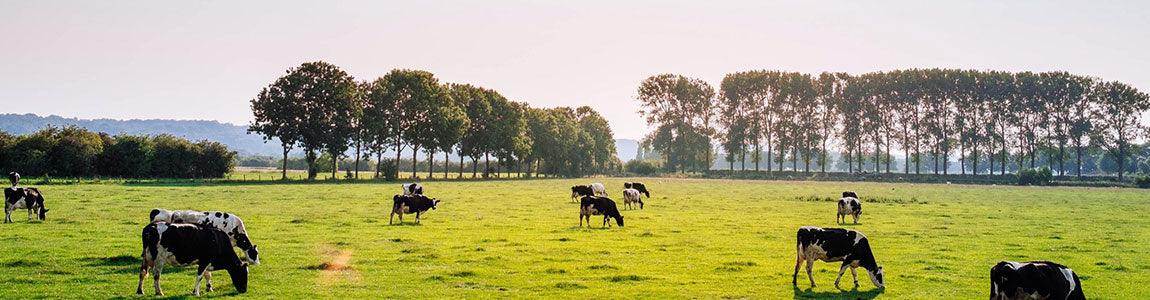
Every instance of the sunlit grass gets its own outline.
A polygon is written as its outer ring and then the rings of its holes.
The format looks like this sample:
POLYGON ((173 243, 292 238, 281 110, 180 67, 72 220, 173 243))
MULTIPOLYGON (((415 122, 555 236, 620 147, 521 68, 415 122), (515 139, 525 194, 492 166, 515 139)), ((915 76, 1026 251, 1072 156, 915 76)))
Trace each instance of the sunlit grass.
MULTIPOLYGON (((425 182, 426 193, 443 200, 439 209, 424 216, 422 224, 387 225, 391 196, 400 190, 397 184, 286 184, 183 186, 85 185, 43 186, 50 212, 46 223, 28 222, 21 210, 12 214, 16 224, 0 224, 0 282, 6 298, 134 297, 140 249, 139 233, 151 208, 226 210, 242 216, 261 252, 263 265, 253 267, 249 296, 263 298, 504 298, 508 297, 609 298, 858 298, 967 299, 987 297, 989 268, 999 260, 1054 260, 1078 271, 1088 298, 1129 299, 1150 296, 1150 221, 1143 216, 1150 206, 1145 190, 1124 189, 801 182, 642 179, 654 193, 644 210, 623 211, 627 227, 578 227, 578 208, 568 197, 571 184, 602 181, 618 199, 624 179, 440 182, 425 182), (802 276, 797 290, 791 286, 797 226, 835 226, 834 204, 819 198, 836 196, 844 190, 856 190, 865 201, 860 225, 844 225, 867 234, 886 273, 888 289, 876 290, 862 271, 859 291, 839 291, 832 287, 838 264, 816 263, 815 279, 819 286, 810 290, 802 276)), ((179 297, 190 295, 193 269, 168 269, 164 274, 165 293, 179 297)), ((216 296, 234 296, 228 277, 218 270, 216 296)), ((842 287, 850 289, 849 271, 842 287)))

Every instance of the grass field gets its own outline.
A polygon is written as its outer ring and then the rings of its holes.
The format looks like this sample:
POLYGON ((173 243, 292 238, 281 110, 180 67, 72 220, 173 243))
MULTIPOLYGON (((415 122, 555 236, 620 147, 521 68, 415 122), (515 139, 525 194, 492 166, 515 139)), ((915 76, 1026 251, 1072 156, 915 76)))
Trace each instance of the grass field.
MULTIPOLYGON (((43 187, 50 210, 47 223, 28 222, 23 211, 13 213, 15 224, 0 224, 0 298, 135 298, 141 232, 151 208, 225 210, 242 216, 261 251, 262 265, 253 267, 248 297, 267 298, 755 298, 840 298, 977 299, 987 297, 989 268, 999 260, 1053 260, 1070 266, 1081 276, 1086 294, 1093 299, 1133 299, 1150 297, 1150 192, 1132 189, 701 180, 642 178, 654 194, 644 210, 624 211, 626 228, 579 228, 577 206, 567 198, 571 184, 602 181, 618 199, 624 179, 434 182, 425 184, 426 193, 445 201, 418 224, 388 226, 389 198, 399 190, 398 184, 326 184, 167 186, 76 185, 43 187), (832 286, 839 264, 816 262, 816 288, 810 290, 802 277, 797 290, 791 286, 797 226, 835 226, 833 202, 813 201, 812 197, 835 197, 843 190, 856 190, 865 200, 861 224, 845 226, 866 233, 887 276, 887 289, 877 291, 862 271, 858 291, 838 291, 832 286)), ((169 297, 189 297, 194 268, 167 268, 162 283, 169 297)), ((217 290, 208 297, 236 295, 226 275, 218 270, 217 290)), ((842 286, 849 288, 849 271, 842 286)))

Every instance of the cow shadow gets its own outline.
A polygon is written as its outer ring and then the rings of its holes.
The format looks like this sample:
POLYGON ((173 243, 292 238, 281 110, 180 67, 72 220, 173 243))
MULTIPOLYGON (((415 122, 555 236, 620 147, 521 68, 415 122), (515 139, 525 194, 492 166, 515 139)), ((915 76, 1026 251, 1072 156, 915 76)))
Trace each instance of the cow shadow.
POLYGON ((810 288, 804 290, 797 287, 793 287, 793 299, 874 299, 884 293, 886 289, 878 288, 865 291, 860 291, 856 288, 849 290, 817 292, 810 288))
POLYGON ((184 291, 182 290, 178 291, 165 288, 164 291, 166 295, 163 296, 153 297, 153 291, 150 284, 146 282, 143 295, 138 295, 132 292, 131 296, 119 296, 108 298, 111 299, 137 299, 140 297, 148 297, 154 299, 198 299, 211 298, 232 297, 244 295, 235 290, 229 286, 216 287, 216 291, 212 292, 202 292, 200 296, 194 296, 190 290, 184 291), (229 291, 221 291, 221 288, 228 289, 232 289, 229 291))
POLYGON ((141 263, 141 259, 139 256, 127 255, 115 255, 117 256, 101 257, 90 257, 82 259, 88 262, 85 265, 95 267, 107 267, 113 269, 107 274, 134 273, 138 273, 141 263))

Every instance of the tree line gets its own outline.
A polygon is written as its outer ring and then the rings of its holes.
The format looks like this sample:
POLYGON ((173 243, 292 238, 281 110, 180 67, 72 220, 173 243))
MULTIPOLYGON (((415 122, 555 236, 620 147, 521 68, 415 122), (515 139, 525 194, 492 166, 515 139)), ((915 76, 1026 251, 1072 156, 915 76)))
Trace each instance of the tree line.
POLYGON ((761 70, 727 74, 716 91, 704 81, 673 74, 653 75, 642 82, 637 91, 647 122, 657 128, 644 141, 663 154, 667 170, 706 170, 713 155, 712 143, 719 144, 733 170, 735 161, 751 161, 757 170, 760 162, 766 161, 766 170, 811 172, 812 163, 823 173, 837 151, 850 172, 891 172, 948 174, 951 164, 957 164, 960 174, 1007 174, 1009 169, 1018 170, 1048 167, 1059 175, 1082 175, 1084 156, 1096 149, 1117 160, 1119 181, 1132 168, 1130 160, 1139 141, 1149 136, 1141 118, 1150 108, 1150 96, 1122 82, 1060 72, 1012 72, 945 69, 912 69, 854 75, 828 72, 815 75, 793 72, 761 70), (903 170, 891 169, 897 155, 905 161, 903 170))
MULTIPOLYGON (((474 175, 479 171, 479 160, 483 161, 483 174, 497 173, 501 170, 513 170, 531 174, 574 176, 607 172, 621 168, 615 153, 613 136, 605 118, 589 107, 534 108, 524 103, 509 100, 496 91, 467 84, 441 83, 428 71, 397 69, 373 80, 358 81, 336 66, 325 62, 309 62, 288 70, 285 75, 261 90, 251 102, 254 118, 248 132, 261 134, 266 141, 279 140, 283 151, 282 169, 285 180, 289 152, 296 148, 303 151, 309 179, 314 179, 320 168, 319 156, 325 153, 334 176, 342 158, 348 157, 357 163, 373 155, 376 161, 375 178, 396 178, 403 153, 410 150, 413 178, 420 151, 427 156, 429 178, 434 169, 434 156, 441 152, 446 162, 454 152, 460 156, 459 175, 469 171, 474 175), (464 169, 464 157, 472 161, 470 170, 464 169), (384 154, 395 155, 385 159, 384 154)), ((441 169, 446 174, 453 170, 441 169)))
POLYGON ((130 135, 111 135, 101 132, 93 132, 77 126, 59 127, 50 126, 26 135, 13 135, 0 130, 0 169, 14 171, 26 176, 88 177, 97 176, 132 178, 221 178, 234 168, 236 153, 221 143, 208 141, 193 142, 177 136, 165 134, 152 136, 130 135))

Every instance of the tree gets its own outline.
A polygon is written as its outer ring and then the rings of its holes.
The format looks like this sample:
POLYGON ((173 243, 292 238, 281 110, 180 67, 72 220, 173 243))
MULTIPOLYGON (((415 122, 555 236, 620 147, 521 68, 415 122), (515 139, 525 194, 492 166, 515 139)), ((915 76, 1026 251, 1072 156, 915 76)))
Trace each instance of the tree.
POLYGON ((396 136, 393 140, 396 156, 395 161, 398 165, 403 146, 405 140, 412 147, 412 176, 415 177, 417 159, 416 155, 421 145, 434 144, 434 140, 431 136, 430 127, 435 126, 431 114, 437 111, 437 106, 449 98, 432 73, 418 70, 393 70, 382 78, 382 88, 378 96, 378 107, 387 107, 394 111, 390 116, 396 120, 392 124, 392 133, 396 136))
POLYGON ((463 107, 469 120, 468 125, 459 142, 460 167, 459 176, 463 177, 463 157, 470 157, 472 162, 472 177, 476 177, 478 161, 482 154, 488 152, 490 139, 487 127, 491 119, 491 110, 490 99, 496 98, 497 92, 470 85, 450 84, 449 91, 453 100, 463 107))
MULTIPOLYGON (((433 155, 436 150, 441 150, 445 153, 444 166, 444 173, 446 178, 448 170, 448 155, 454 146, 459 143, 461 138, 469 128, 469 121, 468 116, 462 105, 452 97, 450 92, 444 92, 440 98, 440 103, 436 108, 437 111, 431 115, 430 133, 431 141, 426 147, 429 154, 429 163, 428 178, 432 177, 434 162, 433 155)), ((445 87, 444 90, 450 91, 450 87, 445 87)))
MULTIPOLYGON (((639 112, 645 117, 648 124, 661 128, 648 138, 655 140, 656 148, 660 148, 666 158, 666 167, 673 171, 678 170, 683 171, 688 164, 697 163, 697 160, 690 160, 691 154, 684 151, 689 147, 703 148, 707 154, 705 159, 709 159, 711 129, 708 123, 713 112, 711 108, 714 96, 714 89, 704 81, 670 74, 651 76, 642 82, 638 91, 638 97, 644 109, 639 112), (705 142, 704 148, 691 143, 705 142)), ((708 161, 704 166, 710 166, 708 161)))
POLYGON ((1123 175, 1126 169, 1127 160, 1132 151, 1130 142, 1145 135, 1146 128, 1141 122, 1141 114, 1150 108, 1150 98, 1147 94, 1121 82, 1102 83, 1096 90, 1093 116, 1097 123, 1096 141, 1117 160, 1119 181, 1123 180, 1123 175))
POLYGON ((286 75, 261 92, 259 96, 251 103, 256 119, 248 128, 253 132, 259 132, 267 138, 278 137, 284 144, 285 161, 291 142, 297 142, 303 149, 309 166, 308 179, 315 179, 317 170, 316 166, 317 150, 325 150, 337 157, 347 149, 347 143, 353 133, 352 124, 356 109, 357 85, 353 78, 334 65, 322 61, 305 63, 296 68, 288 70, 286 75))
POLYGON ((98 168, 102 174, 109 176, 114 176, 130 178, 143 178, 148 176, 152 173, 151 158, 153 156, 154 146, 152 140, 144 136, 123 135, 113 136, 113 142, 104 148, 104 152, 100 155, 98 168))

